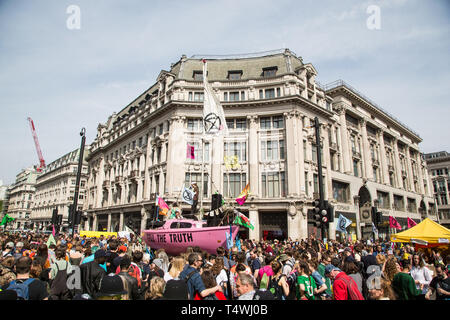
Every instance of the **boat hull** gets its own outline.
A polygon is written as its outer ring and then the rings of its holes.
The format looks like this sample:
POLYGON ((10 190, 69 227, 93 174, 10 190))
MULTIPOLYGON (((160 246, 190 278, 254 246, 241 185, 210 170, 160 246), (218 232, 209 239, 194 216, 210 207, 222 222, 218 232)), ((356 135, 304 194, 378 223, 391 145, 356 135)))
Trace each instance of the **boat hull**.
MULTIPOLYGON (((177 255, 186 251, 188 247, 193 247, 198 246, 203 250, 211 254, 216 254, 216 249, 221 246, 227 248, 226 235, 230 233, 230 226, 223 226, 221 227, 186 228, 174 229, 164 229, 144 230, 144 242, 153 249, 164 249, 168 254, 177 255)), ((232 225, 232 237, 235 238, 239 230, 238 226, 232 225)))

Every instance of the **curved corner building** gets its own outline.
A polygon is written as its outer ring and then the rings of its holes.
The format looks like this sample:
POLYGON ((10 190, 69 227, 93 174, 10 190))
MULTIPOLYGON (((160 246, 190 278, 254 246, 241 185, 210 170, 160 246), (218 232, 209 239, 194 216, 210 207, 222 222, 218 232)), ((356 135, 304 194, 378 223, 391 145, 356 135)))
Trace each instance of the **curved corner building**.
POLYGON ((420 155, 419 144, 422 140, 417 134, 342 80, 323 86, 316 81, 317 72, 312 64, 304 62, 289 49, 236 56, 182 56, 168 71, 162 70, 153 85, 118 113, 114 112, 104 124, 99 124, 97 136, 90 147, 86 209, 89 217, 84 226, 88 230, 120 231, 127 226, 141 231, 153 216, 156 194, 161 195, 168 204, 178 202, 186 214, 191 210, 189 204, 182 204, 180 194, 183 186, 196 182, 200 188, 200 203, 207 212, 211 205, 211 195, 217 191, 222 194, 227 202, 233 202, 249 181, 251 194, 240 210, 255 224, 254 230, 243 229, 242 236, 257 239, 289 238, 301 239, 313 234, 320 237, 320 230, 310 224, 308 211, 318 194, 316 141, 312 121, 317 116, 321 124, 321 136, 325 198, 334 208, 335 222, 330 224, 329 239, 339 238, 343 235, 334 229, 340 213, 353 221, 347 230, 353 238, 364 239, 372 237, 371 207, 376 205, 383 214, 378 232, 381 237, 389 234, 388 218, 393 215, 405 228, 407 217, 419 221, 425 217, 437 218, 426 165, 420 155), (230 135, 209 139, 202 139, 203 78, 202 58, 208 60, 208 79, 224 110, 230 135), (230 166, 225 164, 223 156, 237 156, 238 164, 230 166), (195 159, 187 159, 186 152, 188 143, 195 147, 195 159))

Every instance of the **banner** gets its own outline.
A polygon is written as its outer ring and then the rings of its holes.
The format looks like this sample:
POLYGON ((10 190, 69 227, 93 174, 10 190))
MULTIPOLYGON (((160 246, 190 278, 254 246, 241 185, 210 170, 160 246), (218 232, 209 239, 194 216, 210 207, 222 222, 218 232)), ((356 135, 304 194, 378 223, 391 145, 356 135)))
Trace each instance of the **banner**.
POLYGON ((254 230, 254 226, 253 225, 250 221, 245 215, 241 213, 236 210, 234 210, 235 215, 236 213, 236 217, 233 222, 235 224, 236 224, 249 228, 249 229, 254 230))
POLYGON ((159 215, 163 215, 164 216, 168 213, 170 209, 169 207, 162 198, 158 196, 158 205, 159 215))
POLYGON ((187 203, 191 205, 193 205, 193 200, 195 195, 193 190, 185 187, 184 185, 182 192, 182 200, 187 203))
POLYGON ((239 169, 240 168, 238 156, 236 155, 232 156, 224 156, 224 162, 226 170, 237 169, 239 169))
POLYGON ((85 237, 90 238, 92 237, 99 238, 102 234, 104 237, 115 236, 117 237, 117 232, 96 231, 80 231, 80 237, 87 236, 85 237))
POLYGON ((191 146, 188 142, 187 147, 187 153, 186 158, 189 159, 195 159, 195 148, 192 144, 191 146))
POLYGON ((408 217, 407 220, 407 225, 408 229, 418 224, 413 220, 408 217))
POLYGON ((339 232, 347 233, 347 232, 346 228, 353 223, 352 222, 352 221, 341 214, 340 215, 337 222, 336 231, 341 231, 339 232))
POLYGON ((16 219, 11 217, 7 214, 5 214, 0 224, 0 226, 2 225, 6 225, 6 224, 15 220, 16 219))
POLYGON ((402 229, 400 224, 399 223, 394 217, 390 216, 389 217, 389 227, 395 229, 400 230, 402 229))
POLYGON ((213 89, 211 85, 207 79, 207 61, 203 58, 203 73, 204 95, 203 116, 203 120, 206 134, 222 134, 228 135, 228 130, 223 109, 218 98, 215 94, 213 89))
POLYGON ((241 193, 236 199, 236 201, 239 205, 243 205, 245 202, 248 196, 249 190, 249 184, 248 182, 246 186, 241 193))

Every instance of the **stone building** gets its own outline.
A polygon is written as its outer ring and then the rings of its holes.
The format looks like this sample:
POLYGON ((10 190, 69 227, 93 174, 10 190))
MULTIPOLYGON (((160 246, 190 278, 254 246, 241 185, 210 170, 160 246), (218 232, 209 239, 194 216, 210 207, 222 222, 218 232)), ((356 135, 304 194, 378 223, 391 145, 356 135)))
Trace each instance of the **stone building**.
MULTIPOLYGON (((371 223, 370 208, 376 205, 383 214, 383 221, 387 220, 389 215, 395 216, 405 227, 407 216, 419 222, 425 216, 436 217, 432 209, 433 199, 426 165, 420 156, 419 144, 422 140, 417 134, 346 83, 339 81, 323 87, 317 80, 317 71, 311 63, 304 63, 301 58, 288 49, 249 55, 220 57, 195 56, 188 58, 183 55, 168 71, 162 70, 154 84, 118 113, 113 113, 104 124, 99 124, 97 136, 90 146, 88 191, 86 228, 112 231, 123 230, 125 224, 133 226, 137 230, 146 228, 154 210, 156 194, 162 196, 169 205, 180 200, 182 186, 196 182, 200 188, 200 205, 205 210, 210 210, 211 196, 216 191, 223 194, 227 202, 235 204, 234 200, 249 181, 251 194, 247 201, 240 209, 256 225, 254 230, 245 230, 243 235, 254 239, 267 238, 305 238, 310 234, 319 232, 308 221, 308 210, 318 194, 317 157, 314 130, 311 126, 315 116, 320 120, 325 197, 335 209, 335 218, 342 214, 355 222, 347 229, 358 238, 371 238, 371 223), (229 136, 208 137, 202 134, 203 87, 202 58, 208 59, 208 80, 223 106, 229 131, 229 136), (239 165, 229 169, 223 160, 226 155, 238 157, 239 165), (195 159, 186 159, 187 143, 195 146, 195 159)), ((329 238, 340 237, 331 223, 329 238)), ((182 203, 183 213, 190 213, 190 206, 182 203)), ((383 223, 380 235, 390 232, 383 223)))
POLYGON ((422 156, 427 163, 428 171, 432 181, 435 200, 437 205, 439 219, 439 223, 449 228, 450 226, 450 154, 444 150, 440 152, 429 153, 422 156))
POLYGON ((36 178, 41 174, 36 169, 36 167, 31 167, 22 170, 20 173, 16 175, 16 181, 9 187, 9 196, 6 214, 15 219, 12 223, 8 224, 8 229, 25 229, 29 228, 31 224, 31 220, 30 220, 35 191, 36 178))
MULTIPOLYGON (((45 230, 51 223, 53 210, 57 209, 58 215, 62 215, 62 226, 67 227, 67 223, 69 211, 69 205, 73 204, 76 181, 80 149, 76 149, 47 165, 36 179, 34 200, 32 208, 30 220, 34 223, 34 228, 38 230, 45 230)), ((88 164, 85 160, 83 163, 80 181, 78 205, 78 210, 82 210, 86 194, 86 188, 88 177, 88 164)), ((85 159, 89 151, 85 150, 84 155, 85 159)))

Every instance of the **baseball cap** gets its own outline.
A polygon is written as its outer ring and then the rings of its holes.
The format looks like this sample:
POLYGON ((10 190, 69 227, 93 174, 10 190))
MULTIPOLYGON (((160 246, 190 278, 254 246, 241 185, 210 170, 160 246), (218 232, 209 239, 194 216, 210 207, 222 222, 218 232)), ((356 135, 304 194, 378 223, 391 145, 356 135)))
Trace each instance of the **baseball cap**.
POLYGON ((13 242, 9 242, 6 244, 6 248, 10 248, 10 249, 14 248, 14 243, 13 242))
POLYGON ((106 257, 107 255, 105 250, 101 249, 100 249, 96 251, 94 257, 97 258, 106 257))
POLYGON ((326 265, 324 274, 326 275, 333 271, 334 270, 341 271, 340 269, 331 264, 327 265, 326 265))

